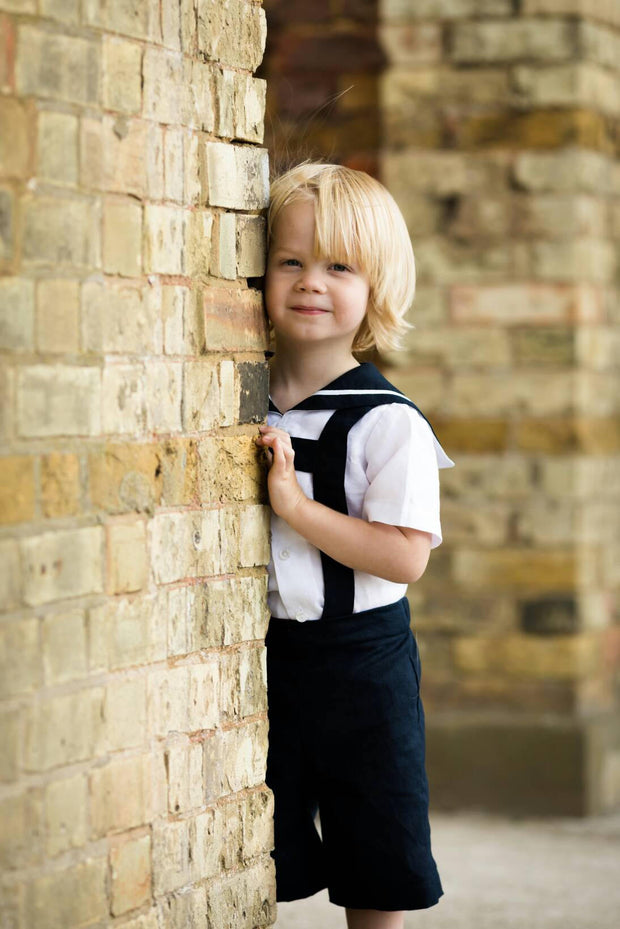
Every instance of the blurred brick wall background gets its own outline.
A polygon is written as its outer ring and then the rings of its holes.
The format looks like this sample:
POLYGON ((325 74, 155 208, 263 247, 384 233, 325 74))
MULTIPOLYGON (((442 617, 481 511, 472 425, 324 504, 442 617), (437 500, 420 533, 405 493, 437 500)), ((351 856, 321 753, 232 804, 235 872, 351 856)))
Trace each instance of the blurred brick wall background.
POLYGON ((2 924, 17 929, 121 925, 130 929, 267 926, 275 917, 270 798, 263 784, 267 735, 263 637, 266 626, 264 566, 268 557, 267 511, 252 438, 266 410, 265 328, 260 295, 246 281, 263 273, 268 164, 262 142, 265 84, 252 76, 262 57, 266 24, 260 3, 243 0, 0 0, 0 348, 1 352, 0 563, 0 844, 2 924))
POLYGON ((433 554, 427 576, 411 590, 414 624, 423 648, 432 800, 437 807, 471 806, 526 813, 585 813, 620 804, 620 630, 618 608, 620 577, 620 315, 618 301, 620 54, 620 2, 590 0, 324 0, 314 5, 267 0, 268 49, 262 73, 267 77, 269 147, 282 157, 326 157, 375 172, 387 185, 406 214, 418 263, 419 285, 406 352, 382 360, 387 374, 427 412, 458 467, 442 474, 445 545, 433 554))

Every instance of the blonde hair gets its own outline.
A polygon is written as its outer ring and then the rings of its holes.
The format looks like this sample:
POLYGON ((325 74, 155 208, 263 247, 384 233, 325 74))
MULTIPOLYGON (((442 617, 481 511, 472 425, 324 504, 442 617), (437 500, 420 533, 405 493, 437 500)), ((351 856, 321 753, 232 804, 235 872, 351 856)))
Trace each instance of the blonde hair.
POLYGON ((274 226, 283 208, 296 201, 307 199, 314 200, 316 225, 315 240, 315 254, 358 266, 369 277, 370 291, 367 312, 354 339, 353 350, 360 353, 375 346, 380 351, 398 348, 403 335, 410 325, 404 318, 412 303, 415 291, 415 264, 412 246, 404 219, 393 198, 382 184, 364 172, 338 165, 306 162, 296 166, 274 180, 271 187, 271 199, 268 217, 268 237, 270 244, 274 226))

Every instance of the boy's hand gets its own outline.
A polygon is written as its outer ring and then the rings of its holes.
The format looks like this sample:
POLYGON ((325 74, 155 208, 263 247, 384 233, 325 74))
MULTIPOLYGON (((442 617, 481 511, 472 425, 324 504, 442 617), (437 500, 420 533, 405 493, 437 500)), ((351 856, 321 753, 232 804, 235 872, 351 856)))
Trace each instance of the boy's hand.
POLYGON ((268 481, 269 496, 272 508, 277 515, 289 522, 303 504, 308 499, 301 489, 297 480, 294 467, 294 453, 289 434, 283 430, 266 425, 259 427, 261 435, 256 439, 256 444, 266 449, 269 468, 268 481))

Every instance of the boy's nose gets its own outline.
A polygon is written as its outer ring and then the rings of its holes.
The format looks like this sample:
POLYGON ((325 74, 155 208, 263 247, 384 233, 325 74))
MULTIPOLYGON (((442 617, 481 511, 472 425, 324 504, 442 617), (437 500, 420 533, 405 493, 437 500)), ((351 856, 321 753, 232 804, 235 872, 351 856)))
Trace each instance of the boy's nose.
POLYGON ((296 283, 297 289, 302 292, 325 292, 325 283, 320 273, 311 271, 305 271, 298 279, 296 283))

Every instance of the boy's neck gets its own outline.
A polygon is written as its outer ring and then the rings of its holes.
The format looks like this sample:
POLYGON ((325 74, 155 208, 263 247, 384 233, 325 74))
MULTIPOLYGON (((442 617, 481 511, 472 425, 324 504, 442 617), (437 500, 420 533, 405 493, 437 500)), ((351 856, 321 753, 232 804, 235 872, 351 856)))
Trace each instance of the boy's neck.
POLYGON ((323 352, 307 352, 293 353, 277 349, 271 364, 270 393, 278 409, 283 412, 291 408, 343 374, 359 365, 351 352, 332 355, 323 352))

